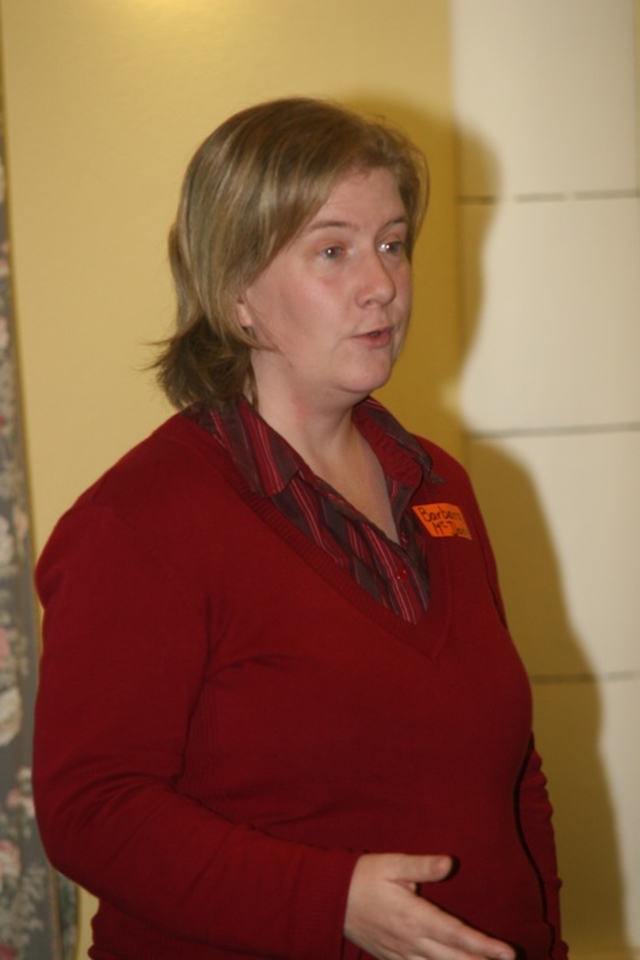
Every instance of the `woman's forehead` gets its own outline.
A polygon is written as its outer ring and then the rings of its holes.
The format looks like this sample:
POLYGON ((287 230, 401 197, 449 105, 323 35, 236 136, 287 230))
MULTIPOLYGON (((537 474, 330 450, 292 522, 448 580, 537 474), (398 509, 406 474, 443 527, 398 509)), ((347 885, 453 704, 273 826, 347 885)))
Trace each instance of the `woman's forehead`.
POLYGON ((407 214, 394 175, 385 168, 370 170, 361 170, 351 171, 340 178, 333 186, 326 199, 310 218, 302 228, 301 232, 308 232, 332 225, 358 225, 362 219, 407 221, 407 214))

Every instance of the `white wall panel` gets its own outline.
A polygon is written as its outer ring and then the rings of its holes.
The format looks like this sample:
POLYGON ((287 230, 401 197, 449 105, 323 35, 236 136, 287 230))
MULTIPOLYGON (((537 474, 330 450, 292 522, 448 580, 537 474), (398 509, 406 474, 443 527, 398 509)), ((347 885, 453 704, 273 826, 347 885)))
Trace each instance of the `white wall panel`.
POLYGON ((567 202, 499 203, 489 210, 483 205, 461 205, 463 299, 467 308, 464 319, 468 349, 462 392, 463 412, 473 429, 484 431, 536 426, 546 427, 616 423, 640 419, 640 223, 636 199, 605 199, 567 202))
MULTIPOLYGON (((452 0, 453 45, 455 60, 454 90, 458 120, 499 151, 502 195, 603 190, 625 190, 636 186, 633 7, 629 0, 452 0)), ((483 194, 486 185, 473 159, 462 145, 461 188, 464 195, 483 194)))
POLYGON ((640 501, 629 477, 640 477, 640 431, 628 433, 513 437, 491 442, 473 440, 469 446, 469 466, 496 553, 512 631, 531 675, 583 676, 594 673, 608 675, 640 671, 640 606, 637 601, 640 569, 640 501))

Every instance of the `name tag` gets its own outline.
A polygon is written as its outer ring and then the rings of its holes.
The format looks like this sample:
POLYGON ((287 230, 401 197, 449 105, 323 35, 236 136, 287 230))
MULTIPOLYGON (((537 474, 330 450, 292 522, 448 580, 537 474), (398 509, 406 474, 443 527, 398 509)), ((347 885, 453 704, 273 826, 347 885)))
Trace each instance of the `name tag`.
POLYGON ((428 532, 433 537, 460 537, 471 540, 472 538, 460 507, 447 503, 430 503, 413 506, 412 509, 428 532))

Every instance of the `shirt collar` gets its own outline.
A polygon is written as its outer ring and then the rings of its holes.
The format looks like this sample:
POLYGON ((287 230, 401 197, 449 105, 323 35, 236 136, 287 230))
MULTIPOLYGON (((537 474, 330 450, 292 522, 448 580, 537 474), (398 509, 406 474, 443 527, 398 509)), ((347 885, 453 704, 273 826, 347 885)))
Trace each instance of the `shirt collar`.
MULTIPOLYGON (((272 497, 282 492, 296 473, 300 472, 308 476, 310 472, 305 462, 287 441, 264 420, 245 398, 241 397, 238 402, 219 412, 200 408, 194 418, 206 429, 213 434, 226 450, 253 492, 272 497)), ((391 413, 370 396, 354 408, 354 422, 379 458, 385 475, 416 490, 423 480, 438 481, 432 471, 432 459, 414 436, 404 429, 391 413)))
POLYGON ((432 470, 432 459, 416 437, 407 431, 400 423, 385 407, 372 397, 368 397, 354 408, 354 421, 379 458, 385 474, 407 485, 416 487, 424 480, 438 481, 432 470))

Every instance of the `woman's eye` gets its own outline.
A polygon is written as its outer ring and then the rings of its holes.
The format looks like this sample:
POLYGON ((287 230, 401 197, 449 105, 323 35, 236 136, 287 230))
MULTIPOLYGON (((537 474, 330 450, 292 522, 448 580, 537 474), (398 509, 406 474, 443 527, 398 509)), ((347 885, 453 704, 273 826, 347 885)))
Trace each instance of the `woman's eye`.
POLYGON ((386 253, 393 255, 398 255, 404 253, 405 247, 404 241, 400 240, 394 240, 392 241, 386 241, 381 244, 381 250, 386 253))
POLYGON ((325 248, 321 251, 321 255, 326 259, 330 260, 334 260, 338 259, 341 255, 343 251, 342 247, 337 245, 333 245, 325 248))

